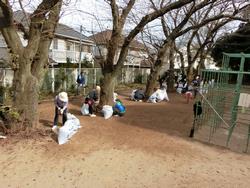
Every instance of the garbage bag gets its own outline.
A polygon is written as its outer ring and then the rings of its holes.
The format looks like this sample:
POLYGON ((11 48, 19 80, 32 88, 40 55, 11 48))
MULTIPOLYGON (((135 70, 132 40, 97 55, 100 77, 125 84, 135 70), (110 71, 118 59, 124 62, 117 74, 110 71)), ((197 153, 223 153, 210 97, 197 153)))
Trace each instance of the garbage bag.
POLYGON ((134 95, 135 97, 135 92, 138 90, 132 90, 132 94, 131 92, 130 97, 131 100, 135 100, 134 95))
POLYGON ((166 89, 159 89, 156 91, 157 95, 157 101, 161 101, 165 100, 169 101, 168 95, 167 94, 166 89))
POLYGON ((76 133, 79 128, 81 128, 79 119, 77 118, 73 115, 69 113, 67 115, 67 120, 61 128, 59 129, 58 134, 58 141, 59 145, 64 144, 76 133))
POLYGON ((89 115, 89 105, 84 103, 82 107, 81 106, 81 111, 82 115, 89 115))
POLYGON ((113 113, 113 109, 112 106, 106 105, 104 105, 102 109, 102 112, 104 116, 104 119, 108 119, 108 118, 112 117, 113 113))

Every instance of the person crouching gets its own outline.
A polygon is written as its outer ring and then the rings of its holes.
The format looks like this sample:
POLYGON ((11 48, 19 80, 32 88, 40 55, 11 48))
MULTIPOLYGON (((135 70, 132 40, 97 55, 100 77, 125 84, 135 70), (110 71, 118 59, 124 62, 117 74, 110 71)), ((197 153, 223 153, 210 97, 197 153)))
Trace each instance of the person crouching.
POLYGON ((97 116, 93 113, 94 109, 94 106, 99 104, 100 94, 100 90, 101 90, 100 86, 96 86, 96 88, 89 92, 89 93, 85 99, 85 102, 83 103, 88 104, 89 108, 89 116, 91 117, 95 117, 97 116))
POLYGON ((123 117, 126 111, 126 109, 122 102, 118 99, 116 99, 116 101, 113 107, 113 115, 117 115, 121 117, 122 115, 123 117))

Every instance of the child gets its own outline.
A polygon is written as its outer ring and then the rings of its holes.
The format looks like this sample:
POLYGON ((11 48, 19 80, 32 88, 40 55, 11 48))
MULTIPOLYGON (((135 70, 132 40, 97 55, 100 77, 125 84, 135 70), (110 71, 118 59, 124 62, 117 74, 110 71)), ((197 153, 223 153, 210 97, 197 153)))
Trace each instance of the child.
POLYGON ((59 114, 63 115, 62 116, 62 122, 63 126, 64 124, 67 120, 67 116, 68 100, 68 96, 66 92, 60 92, 55 98, 54 102, 55 106, 55 110, 54 123, 52 129, 54 132, 57 129, 58 119, 59 114))
POLYGON ((125 107, 122 102, 118 99, 116 99, 116 102, 114 106, 113 107, 113 115, 119 115, 120 117, 124 115, 126 111, 125 107))

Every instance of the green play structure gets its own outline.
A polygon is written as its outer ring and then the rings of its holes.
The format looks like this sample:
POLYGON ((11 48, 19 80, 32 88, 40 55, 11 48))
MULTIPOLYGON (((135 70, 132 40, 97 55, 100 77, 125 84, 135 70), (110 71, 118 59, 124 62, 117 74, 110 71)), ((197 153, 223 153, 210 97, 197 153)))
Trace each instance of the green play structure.
POLYGON ((199 88, 199 96, 195 99, 201 101, 202 110, 202 114, 195 117, 195 130, 198 133, 203 130, 207 133, 203 135, 209 142, 213 141, 219 129, 221 130, 217 139, 229 148, 230 146, 232 135, 236 134, 236 138, 244 139, 245 152, 247 152, 250 136, 250 71, 247 63, 250 63, 250 54, 238 53, 223 53, 222 66, 220 70, 203 70, 201 75, 202 81, 199 88), (239 127, 237 134, 234 129, 239 127))

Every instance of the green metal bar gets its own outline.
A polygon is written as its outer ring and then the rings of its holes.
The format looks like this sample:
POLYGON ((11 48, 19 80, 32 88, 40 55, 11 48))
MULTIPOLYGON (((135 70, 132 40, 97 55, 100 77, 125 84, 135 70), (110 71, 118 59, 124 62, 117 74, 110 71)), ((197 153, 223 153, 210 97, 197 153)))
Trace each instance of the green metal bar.
POLYGON ((245 57, 243 55, 241 58, 240 69, 240 71, 238 72, 236 88, 235 89, 235 96, 233 100, 232 106, 231 117, 231 129, 230 127, 229 132, 226 144, 228 148, 228 145, 232 135, 232 133, 236 125, 237 116, 238 110, 237 106, 238 104, 240 92, 241 87, 243 78, 243 73, 242 73, 244 70, 245 57))
POLYGON ((223 55, 230 57, 241 58, 242 57, 246 58, 250 58, 250 54, 240 53, 223 53, 223 55))
MULTIPOLYGON (((235 71, 227 70, 229 71, 225 70, 211 70, 207 69, 203 71, 206 72, 214 72, 223 73, 234 74, 238 74, 239 72, 240 71, 235 71)), ((247 72, 243 71, 240 73, 250 75, 250 72, 247 72)))
POLYGON ((248 131, 248 135, 246 147, 245 152, 247 153, 250 139, 250 126, 249 124, 248 131))
POLYGON ((222 69, 226 66, 224 65, 225 63, 226 56, 223 52, 222 66, 222 69))

